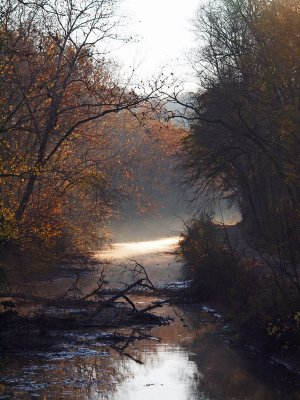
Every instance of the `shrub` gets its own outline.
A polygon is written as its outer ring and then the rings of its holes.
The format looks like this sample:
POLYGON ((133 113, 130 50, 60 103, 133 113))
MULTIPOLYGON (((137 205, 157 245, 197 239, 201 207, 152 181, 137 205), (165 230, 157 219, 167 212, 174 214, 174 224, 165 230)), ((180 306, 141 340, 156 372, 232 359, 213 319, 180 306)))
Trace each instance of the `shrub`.
POLYGON ((221 298, 224 300, 229 299, 229 292, 232 292, 236 286, 239 269, 239 265, 225 246, 225 236, 223 227, 214 223, 211 216, 203 213, 199 218, 189 221, 186 225, 185 230, 181 235, 179 246, 180 250, 179 255, 183 263, 182 271, 185 279, 191 280, 191 292, 203 301, 212 298, 221 298))
POLYGON ((190 295, 196 297, 200 302, 213 299, 227 304, 227 315, 231 316, 240 332, 240 338, 257 340, 268 348, 295 349, 300 350, 300 308, 298 288, 291 279, 291 271, 288 269, 289 274, 283 274, 282 269, 277 267, 275 261, 269 263, 262 259, 251 259, 242 254, 232 251, 226 240, 224 227, 213 222, 211 216, 203 214, 199 218, 189 221, 186 225, 185 230, 181 235, 179 256, 183 264, 182 270, 185 278, 191 280, 190 295))

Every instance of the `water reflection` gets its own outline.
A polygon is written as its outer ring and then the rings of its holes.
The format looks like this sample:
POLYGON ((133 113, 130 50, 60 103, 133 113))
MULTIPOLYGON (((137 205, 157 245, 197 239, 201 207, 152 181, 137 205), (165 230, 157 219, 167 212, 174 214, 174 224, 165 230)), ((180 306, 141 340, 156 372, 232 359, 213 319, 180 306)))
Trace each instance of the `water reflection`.
POLYGON ((161 336, 161 344, 146 344, 142 351, 142 358, 145 362, 144 366, 135 365, 130 361, 123 361, 133 372, 133 377, 129 378, 118 387, 116 392, 111 398, 115 400, 123 400, 154 399, 166 399, 239 400, 300 400, 299 386, 294 384, 300 383, 298 378, 289 374, 283 367, 271 364, 266 360, 252 353, 246 353, 239 349, 231 349, 223 338, 224 325, 214 318, 194 309, 186 309, 181 314, 184 319, 184 323, 178 318, 176 323, 169 327, 153 328, 152 334, 161 336))
POLYGON ((145 360, 145 365, 141 366, 131 363, 130 368, 133 374, 132 378, 124 381, 122 385, 118 386, 116 391, 111 398, 115 400, 127 400, 144 399, 142 400, 165 399, 176 400, 197 399, 197 383, 199 376, 196 364, 190 360, 187 352, 180 347, 174 346, 170 347, 158 346, 156 353, 146 352, 143 357, 145 360))
POLYGON ((128 258, 137 257, 151 253, 155 255, 162 252, 169 252, 174 250, 179 240, 179 237, 172 237, 168 238, 162 238, 154 240, 135 242, 127 242, 117 243, 113 244, 112 248, 106 250, 98 254, 102 257, 109 257, 115 259, 124 259, 128 258))
MULTIPOLYGON (((144 266, 146 267, 149 278, 156 286, 163 286, 169 282, 179 281, 181 277, 181 268, 180 264, 175 262, 173 253, 178 243, 179 237, 174 236, 169 238, 162 238, 155 240, 136 242, 115 243, 112 247, 98 254, 100 260, 106 259, 112 262, 114 265, 109 272, 108 278, 112 283, 114 285, 118 285, 118 282, 122 273, 122 268, 118 267, 118 264, 123 263, 130 259, 134 259, 144 266)), ((123 275, 121 281, 127 280, 123 275)))
MULTIPOLYGON (((259 356, 236 349, 231 349, 226 340, 226 329, 222 320, 199 305, 180 307, 169 306, 156 311, 175 318, 174 324, 149 329, 146 333, 160 340, 143 340, 129 344, 125 351, 131 356, 144 364, 135 363, 133 359, 125 355, 121 357, 107 341, 99 339, 99 331, 91 330, 80 332, 49 332, 53 335, 61 335, 60 340, 50 349, 37 348, 34 352, 23 352, 6 354, 0 358, 0 399, 12 399, 25 400, 35 398, 45 399, 88 400, 110 399, 115 400, 236 400, 300 400, 299 383, 298 378, 282 367, 270 363, 259 356)), ((107 250, 105 256, 121 260, 132 257, 146 261, 147 271, 152 280, 159 282, 178 279, 180 266, 176 266, 170 253, 179 238, 169 238, 150 242, 116 244, 114 249, 107 250)), ((141 296, 135 298, 135 304, 144 304, 152 300, 141 296)), ((88 285, 96 276, 92 274, 85 278, 88 285)), ((61 288, 65 289, 61 280, 61 288)))
POLYGON ((180 280, 181 272, 180 273, 181 265, 175 262, 173 253, 178 242, 179 237, 171 237, 148 241, 116 243, 112 246, 100 252, 94 252, 95 259, 99 261, 99 265, 95 264, 92 271, 87 271, 79 268, 75 268, 68 272, 68 268, 57 269, 53 277, 47 274, 43 277, 39 275, 36 277, 32 274, 27 273, 23 279, 19 280, 16 284, 12 284, 12 291, 25 293, 49 298, 62 296, 75 280, 77 274, 81 275, 77 285, 84 294, 88 293, 96 288, 100 272, 107 261, 110 265, 105 272, 105 279, 110 282, 110 287, 119 287, 121 282, 126 282, 128 277, 124 271, 124 264, 130 259, 134 259, 146 267, 150 279, 156 286, 164 286, 166 283, 180 280))
POLYGON ((151 399, 176 400, 300 400, 300 394, 296 384, 296 377, 287 373, 284 368, 271 364, 259 356, 230 348, 224 337, 224 324, 216 316, 203 312, 199 306, 180 308, 168 307, 160 312, 176 316, 176 320, 172 325, 153 328, 146 332, 159 340, 144 340, 133 342, 126 348, 126 352, 144 364, 138 364, 128 357, 121 357, 119 353, 110 348, 108 343, 100 340, 98 331, 59 333, 65 337, 50 352, 40 351, 7 355, 2 360, 0 367, 0 399, 31 399, 35 397, 43 399, 70 399, 94 400, 98 399, 131 400, 151 399))

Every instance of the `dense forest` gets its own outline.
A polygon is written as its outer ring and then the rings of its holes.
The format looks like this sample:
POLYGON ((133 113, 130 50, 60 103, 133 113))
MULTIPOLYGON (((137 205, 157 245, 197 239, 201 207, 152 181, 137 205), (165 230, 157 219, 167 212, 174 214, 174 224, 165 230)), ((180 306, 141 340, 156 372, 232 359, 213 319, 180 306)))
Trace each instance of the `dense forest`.
POLYGON ((0 246, 3 254, 19 251, 33 255, 44 250, 46 254, 61 254, 100 246, 108 240, 108 223, 117 217, 124 199, 133 199, 140 213, 155 208, 153 193, 163 189, 162 175, 170 169, 170 158, 175 150, 180 128, 158 120, 156 107, 159 102, 158 94, 165 81, 162 77, 146 87, 141 81, 136 86, 130 78, 125 78, 118 67, 110 58, 110 48, 115 41, 126 42, 127 38, 121 37, 117 29, 120 23, 117 19, 115 8, 117 1, 106 0, 77 2, 39 1, 35 2, 1 1, 0 40, 1 73, 0 172, 1 191, 0 208, 0 246))
POLYGON ((266 240, 284 240, 286 246, 290 245, 295 249, 296 228, 299 224, 299 125, 299 31, 300 23, 299 6, 297 1, 226 1, 215 3, 200 11, 195 24, 198 35, 203 38, 204 46, 198 51, 195 66, 198 70, 200 84, 203 89, 194 95, 192 132, 184 142, 185 157, 184 166, 188 170, 187 180, 201 190, 219 190, 239 206, 244 222, 252 234, 266 240))
MULTIPOLYGON (((240 210, 242 218, 241 228, 248 242, 256 251, 256 262, 248 256, 237 259, 234 249, 229 246, 225 252, 220 235, 220 228, 212 224, 208 216, 202 216, 188 225, 182 237, 181 246, 189 279, 194 276, 201 296, 221 295, 227 301, 234 303, 233 308, 241 323, 250 333, 254 326, 276 338, 282 346, 299 345, 299 318, 300 296, 299 251, 300 247, 299 224, 300 220, 299 207, 300 184, 299 167, 300 135, 300 110, 299 106, 300 90, 300 7, 298 1, 265 0, 222 0, 204 5, 195 18, 194 26, 200 46, 194 55, 194 65, 201 89, 192 95, 186 105, 191 123, 190 132, 183 141, 183 146, 180 154, 185 183, 194 185, 196 199, 204 193, 215 193, 216 197, 225 197, 240 210)), ((175 93, 173 100, 182 102, 175 93)))
POLYGON ((239 210, 242 217, 241 229, 248 242, 260 255, 260 262, 244 257, 237 259, 232 248, 224 248, 224 236, 207 215, 187 224, 180 243, 181 256, 185 263, 185 277, 196 281, 195 290, 205 299, 213 294, 232 304, 232 308, 247 329, 254 323, 262 330, 277 338, 282 346, 299 346, 300 316, 299 226, 300 218, 299 204, 300 188, 299 166, 300 135, 300 6, 298 0, 220 0, 206 3, 195 16, 194 29, 198 45, 191 57, 198 85, 194 93, 184 93, 163 74, 149 84, 134 84, 134 70, 127 79, 112 59, 109 50, 113 42, 125 42, 131 39, 119 35, 115 0, 58 1, 54 0, 33 1, 3 0, 0 4, 0 260, 13 254, 61 258, 67 254, 100 247, 109 240, 108 224, 119 216, 123 201, 132 198, 141 214, 157 207, 155 193, 163 190, 165 176, 175 175, 176 180, 190 189, 196 204, 198 199, 218 198, 225 199, 239 210))

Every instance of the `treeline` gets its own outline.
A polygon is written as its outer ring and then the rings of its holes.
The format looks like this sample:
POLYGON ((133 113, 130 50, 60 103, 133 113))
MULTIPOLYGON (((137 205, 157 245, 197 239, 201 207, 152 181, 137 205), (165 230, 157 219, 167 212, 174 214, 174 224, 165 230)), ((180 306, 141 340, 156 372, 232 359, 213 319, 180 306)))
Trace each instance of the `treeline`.
MULTIPOLYGON (((191 128, 183 143, 181 166, 184 172, 184 182, 193 186, 196 199, 204 193, 228 199, 241 211, 242 221, 239 227, 227 228, 215 224, 209 216, 203 215, 189 222, 181 236, 180 253, 186 278, 193 280, 190 290, 202 300, 217 299, 228 306, 228 313, 238 327, 238 332, 254 341, 263 339, 266 349, 300 349, 300 326, 299 322, 300 296, 300 237, 299 233, 300 211, 299 206, 300 184, 300 5, 298 0, 219 0, 203 6, 195 20, 195 29, 200 45, 195 55, 194 66, 197 72, 200 90, 191 96, 186 104, 191 122, 191 128), (248 248, 242 253, 231 238, 233 231, 248 242, 248 248)), ((172 100, 184 103, 178 96, 174 95, 172 100)))
POLYGON ((220 0, 209 4, 200 9, 194 24, 200 46, 194 57, 194 65, 201 90, 191 96, 188 106, 192 123, 191 131, 184 143, 183 166, 186 181, 193 184, 197 193, 210 192, 220 193, 237 205, 242 215, 244 225, 253 237, 277 247, 292 259, 296 256, 296 249, 300 248, 299 237, 300 213, 299 209, 300 181, 299 173, 300 127, 300 8, 298 0, 220 0))
POLYGON ((1 2, 0 25, 0 244, 2 253, 8 253, 13 246, 31 253, 43 248, 60 253, 67 250, 82 249, 97 242, 97 246, 107 239, 107 226, 110 219, 116 216, 122 199, 135 196, 139 208, 144 210, 153 204, 145 196, 142 181, 151 180, 151 185, 159 187, 158 171, 165 171, 168 150, 166 144, 176 128, 159 123, 154 112, 159 87, 165 82, 158 80, 144 89, 141 83, 133 91, 131 83, 125 79, 109 56, 109 50, 113 41, 125 39, 117 36, 118 19, 115 10, 116 0, 55 1, 51 0, 24 2, 16 0, 5 0, 1 2))

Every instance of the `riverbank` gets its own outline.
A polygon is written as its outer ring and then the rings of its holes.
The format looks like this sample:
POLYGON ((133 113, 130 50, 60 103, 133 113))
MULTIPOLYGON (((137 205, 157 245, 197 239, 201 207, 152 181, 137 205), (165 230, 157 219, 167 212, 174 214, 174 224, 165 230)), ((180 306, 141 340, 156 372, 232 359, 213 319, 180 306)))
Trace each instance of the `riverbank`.
MULTIPOLYGON (((101 338, 101 333, 108 330, 113 331, 136 328, 144 329, 152 326, 170 323, 168 319, 163 317, 158 316, 150 312, 144 311, 145 306, 134 309, 124 302, 107 301, 112 298, 111 296, 102 301, 103 307, 99 308, 99 302, 79 300, 52 300, 42 304, 25 302, 19 307, 22 313, 20 314, 13 310, 9 310, 0 314, 0 334, 1 352, 2 356, 9 353, 40 351, 49 351, 59 345, 63 336, 67 333, 84 332, 87 334, 91 332, 97 332, 99 341, 101 338)), ((149 301, 148 308, 152 304, 150 300, 155 301, 157 307, 159 307, 159 300, 152 297, 149 301)), ((14 303, 6 301, 9 305, 14 303)), ((117 337, 113 340, 118 341, 117 337)), ((132 339, 138 339, 138 336, 132 339)))
MULTIPOLYGON (((163 290, 135 289, 126 295, 134 307, 124 297, 107 304, 95 318, 96 308, 128 287, 130 274, 119 274, 119 268, 132 265, 120 258, 112 268, 117 273, 114 282, 120 282, 117 290, 107 290, 106 278, 112 275, 104 274, 101 297, 88 298, 84 301, 74 298, 82 292, 84 297, 98 288, 103 265, 86 271, 77 279, 76 269, 72 268, 72 273, 63 272, 51 286, 44 280, 31 286, 31 293, 44 295, 40 302, 22 298, 24 314, 34 319, 22 319, 23 313, 17 304, 17 310, 21 315, 13 328, 6 330, 6 351, 2 351, 0 367, 0 397, 4 399, 28 400, 35 397, 89 400, 96 398, 107 398, 115 400, 165 398, 181 400, 202 398, 208 400, 219 398, 230 400, 234 397, 245 400, 251 396, 255 400, 264 400, 268 398, 275 400, 296 400, 297 377, 285 368, 235 341, 232 321, 228 319, 224 311, 212 302, 192 303, 192 298, 187 288, 188 282, 179 282, 181 277, 174 273, 172 248, 167 249, 169 254, 159 252, 151 246, 144 246, 145 253, 137 255, 137 261, 143 263, 149 279, 163 283, 169 275, 169 279, 163 290), (147 321, 139 312, 152 305, 163 305, 146 312, 152 315, 147 321), (53 298, 55 293, 61 298, 53 298)), ((117 252, 114 256, 118 259, 120 246, 116 246, 117 252)))
MULTIPOLYGON (((263 356, 234 345, 230 341, 230 326, 216 310, 206 304, 190 304, 174 305, 166 304, 161 308, 156 309, 155 314, 164 318, 171 316, 174 320, 170 325, 134 326, 117 329, 108 327, 58 331, 54 329, 49 332, 49 337, 41 337, 41 346, 30 349, 21 349, 6 354, 0 367, 0 399, 27 400, 34 398, 58 399, 63 398, 69 400, 78 399, 91 400, 95 398, 108 398, 114 400, 135 400, 157 398, 170 398, 178 400, 215 399, 232 400, 232 398, 262 400, 297 400, 297 378, 283 367, 268 360, 263 356), (47 342, 50 338, 52 346, 48 347, 47 342)), ((143 296, 133 296, 134 301, 141 306, 153 300, 143 296)))
POLYGON ((183 234, 180 244, 180 252, 183 263, 183 273, 186 279, 191 279, 191 286, 186 293, 186 297, 190 297, 191 301, 205 301, 222 309, 222 313, 232 328, 231 343, 249 348, 272 359, 277 359, 286 364, 295 372, 300 372, 300 309, 298 288, 296 284, 299 271, 298 266, 289 263, 288 259, 282 260, 278 255, 274 256, 250 246, 246 236, 241 225, 231 226, 216 225, 208 217, 204 216, 199 219, 192 221, 183 234))

